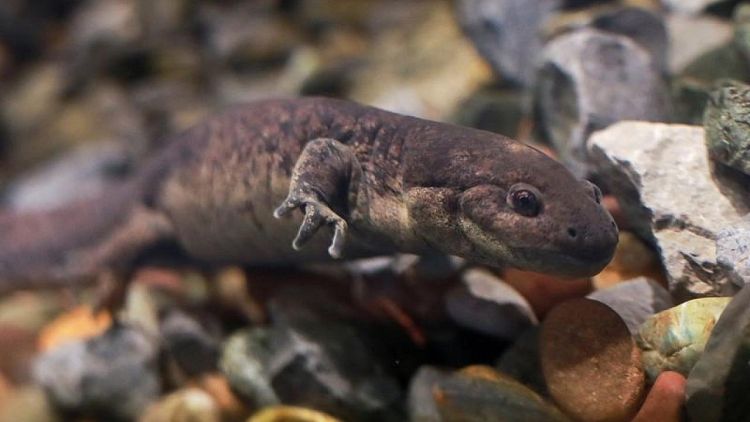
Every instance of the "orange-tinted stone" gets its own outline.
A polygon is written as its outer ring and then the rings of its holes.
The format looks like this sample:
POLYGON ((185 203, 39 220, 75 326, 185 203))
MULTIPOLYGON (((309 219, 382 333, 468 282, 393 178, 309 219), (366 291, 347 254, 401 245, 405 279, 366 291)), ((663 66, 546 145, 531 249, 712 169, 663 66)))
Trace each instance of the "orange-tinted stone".
POLYGON ((682 409, 685 397, 686 378, 679 373, 671 371, 667 371, 660 374, 650 391, 642 407, 632 422, 650 422, 654 421, 665 422, 678 422, 682 421, 682 409))
POLYGON ((523 296, 540 319, 551 309, 558 304, 570 299, 584 297, 593 290, 590 279, 569 279, 511 268, 506 268, 502 273, 501 278, 515 289, 523 296))
POLYGON ((46 351, 56 346, 71 340, 80 340, 90 338, 100 334, 110 327, 112 322, 111 316, 108 312, 104 311, 94 315, 92 308, 88 306, 79 306, 59 316, 45 327, 41 331, 38 341, 38 350, 42 352, 46 351))

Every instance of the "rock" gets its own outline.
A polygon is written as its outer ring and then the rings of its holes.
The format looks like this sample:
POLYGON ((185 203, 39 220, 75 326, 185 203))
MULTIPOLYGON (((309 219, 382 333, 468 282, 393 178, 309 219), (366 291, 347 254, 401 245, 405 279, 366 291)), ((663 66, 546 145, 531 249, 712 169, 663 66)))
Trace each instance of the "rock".
POLYGON ((167 395, 147 408, 141 418, 140 417, 138 422, 220 422, 221 418, 218 406, 209 394, 197 388, 186 388, 167 395))
POLYGON ((0 369, 0 376, 7 377, 8 381, 19 384, 24 384, 30 381, 34 356, 37 351, 36 347, 37 339, 36 332, 23 327, 5 323, 0 323, 0 369))
POLYGON ((488 367, 480 366, 472 366, 456 372, 444 372, 429 366, 422 366, 410 382, 408 403, 410 420, 416 422, 439 421, 481 421, 485 420, 510 421, 564 421, 568 420, 560 411, 523 385, 488 367))
POLYGON ((750 288, 744 286, 725 309, 715 326, 700 358, 688 376, 686 396, 687 417, 692 421, 742 421, 750 419, 750 404, 747 400, 747 392, 750 387, 750 370, 747 365, 750 360, 750 288))
POLYGON ((726 44, 732 39, 733 33, 732 25, 725 20, 707 15, 692 16, 677 14, 669 14, 665 17, 669 40, 669 70, 674 74, 681 72, 687 65, 705 53, 726 44))
POLYGON ((503 354, 497 362, 495 366, 498 371, 505 374, 530 388, 537 393, 545 397, 549 396, 543 374, 542 374, 540 357, 539 352, 539 327, 535 326, 530 328, 518 337, 515 341, 503 354))
POLYGON ((269 342, 270 332, 264 328, 253 328, 236 332, 225 341, 219 364, 221 370, 226 377, 233 390, 237 392, 242 398, 252 406, 257 408, 279 404, 280 400, 271 385, 268 372, 267 362, 270 358, 271 352, 269 342))
POLYGON ((192 377, 205 373, 211 372, 216 369, 219 355, 220 330, 218 321, 205 316, 202 321, 182 311, 174 309, 168 312, 160 324, 160 335, 164 350, 185 376, 192 377))
POLYGON ((527 103, 522 96, 521 92, 513 90, 506 90, 486 89, 475 93, 464 101, 457 109, 453 119, 457 124, 497 133, 517 139, 519 128, 526 113, 527 103))
POLYGON ((601 176, 603 182, 619 199, 623 212, 631 223, 634 232, 656 246, 667 274, 670 292, 679 300, 708 295, 730 295, 736 290, 725 271, 717 265, 715 240, 720 230, 739 220, 748 211, 748 204, 743 203, 743 192, 750 184, 742 185, 742 181, 711 168, 704 144, 704 131, 699 127, 639 122, 622 122, 593 135, 591 141, 591 159, 601 176), (679 156, 679 166, 674 163, 679 156))
POLYGON ((158 398, 160 391, 160 381, 157 362, 158 352, 158 342, 140 330, 126 325, 115 325, 102 335, 85 341, 68 342, 39 356, 34 368, 34 378, 46 391, 51 401, 62 409, 101 417, 110 420, 130 420, 138 416, 145 407, 158 398))
POLYGON ((716 322, 731 298, 702 298, 692 300, 652 316, 640 327, 636 340, 643 353, 643 365, 650 382, 654 381, 661 372, 668 371, 677 371, 686 377, 703 352, 705 345, 716 322))
POLYGON ((636 334, 643 323, 650 317, 673 306, 672 299, 668 291, 658 283, 645 277, 639 277, 628 281, 625 281, 611 287, 594 292, 586 297, 603 303, 613 309, 623 320, 632 334, 636 334))
POLYGON ((750 7, 746 4, 738 4, 734 12, 733 19, 735 27, 734 38, 734 44, 738 49, 746 60, 746 61, 750 62, 750 7))
POLYGON ((668 371, 660 374, 647 396, 645 402, 632 422, 650 422, 654 421, 665 422, 680 422, 684 420, 683 415, 683 406, 685 399, 685 388, 686 382, 685 377, 680 374, 675 372, 668 371))
POLYGON ((539 29, 550 16, 562 6, 562 0, 462 0, 456 3, 457 15, 463 29, 472 40, 478 51, 491 65, 496 74, 506 83, 523 86, 531 86, 533 78, 533 69, 539 52, 542 48, 542 41, 539 29))
POLYGON ((88 306, 79 306, 59 316, 43 328, 39 335, 38 344, 40 352, 46 352, 69 341, 84 340, 101 335, 104 332, 112 325, 112 318, 110 312, 104 311, 95 314, 92 308, 88 306))
POLYGON ((594 285, 596 289, 602 289, 613 286, 622 281, 644 276, 657 280, 663 280, 663 277, 658 256, 645 243, 632 233, 621 229, 619 233, 619 238, 615 254, 611 262, 606 266, 604 270, 592 278, 594 285))
POLYGON ((540 336, 540 352, 542 369, 550 394, 563 411, 576 420, 587 421, 623 421, 633 417, 639 408, 645 393, 645 379, 641 363, 641 353, 632 338, 627 326, 614 310, 600 302, 589 299, 575 299, 559 305, 550 312, 542 324, 540 336))
POLYGON ((98 142, 91 145, 85 145, 77 148, 35 170, 22 174, 10 184, 4 194, 3 202, 7 208, 17 212, 50 209, 73 201, 88 199, 102 193, 114 183, 121 181, 126 174, 131 158, 123 146, 113 142, 98 142))
POLYGON ((740 287, 750 283, 750 215, 743 218, 739 223, 721 230, 718 235, 717 242, 717 261, 730 275, 733 281, 740 287))
POLYGON ((33 386, 28 386, 14 390, 0 401, 0 422, 62 422, 62 418, 48 400, 44 392, 41 388, 33 386))
POLYGON ((570 167, 577 175, 582 176, 588 174, 586 144, 590 134, 621 120, 638 120, 661 121, 669 118, 670 112, 668 93, 657 66, 647 51, 626 37, 585 28, 555 38, 545 46, 538 72, 538 80, 535 95, 535 105, 541 131, 559 153, 561 161, 570 167))
POLYGON ((638 44, 649 52, 654 62, 658 64, 659 70, 666 71, 667 67, 668 39, 666 24, 661 16, 645 8, 618 4, 612 5, 601 5, 558 14, 547 23, 545 30, 548 39, 572 30, 588 27, 610 33, 627 37, 638 44))
POLYGON ((226 377, 220 373, 203 374, 197 381, 195 385, 210 395, 218 407, 222 420, 227 420, 231 421, 240 420, 251 412, 248 408, 240 399, 232 389, 226 377))
POLYGON ((464 272, 461 285, 455 288, 446 295, 446 306, 448 313, 455 322, 464 327, 491 336, 509 340, 515 339, 523 331, 538 322, 534 313, 527 301, 516 290, 488 271, 477 269, 472 269, 464 272))
POLYGON ((724 80, 719 82, 711 93, 705 111, 703 123, 705 131, 705 139, 709 154, 711 158, 746 174, 750 176, 750 134, 747 130, 747 126, 750 121, 750 86, 736 81, 724 80))
POLYGON ((511 268, 507 268, 502 271, 501 278, 522 295, 534 310, 537 317, 542 318, 551 309, 558 304, 570 299, 583 297, 592 292, 591 279, 577 279, 573 280, 556 277, 551 275, 526 271, 511 268))
POLYGON ((677 13, 686 14, 697 14, 712 6, 722 3, 727 3, 729 0, 661 0, 662 4, 669 9, 677 13))
POLYGON ((287 422, 291 421, 298 422, 341 422, 340 420, 332 416, 316 410, 295 406, 284 406, 279 405, 265 408, 254 414, 246 422, 287 422))

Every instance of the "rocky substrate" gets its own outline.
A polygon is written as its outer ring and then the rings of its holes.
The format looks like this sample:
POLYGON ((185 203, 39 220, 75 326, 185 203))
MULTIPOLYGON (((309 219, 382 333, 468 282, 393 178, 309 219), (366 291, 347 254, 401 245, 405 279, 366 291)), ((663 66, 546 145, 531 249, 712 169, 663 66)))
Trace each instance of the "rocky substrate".
POLYGON ((19 292, 0 299, 0 421, 138 421, 153 422, 224 421, 737 421, 750 420, 750 403, 745 399, 750 380, 750 126, 750 6, 731 0, 570 1, 564 0, 346 1, 274 1, 106 0, 60 2, 18 0, 0 3, 0 205, 6 210, 46 209, 98 194, 129 175, 169 134, 183 129, 225 104, 271 96, 320 95, 343 97, 403 113, 500 132, 536 146, 603 189, 603 201, 621 230, 614 261, 592 279, 566 279, 512 269, 486 268, 452 258, 400 255, 294 269, 208 268, 156 250, 124 280, 103 280, 100 286, 123 285, 122 303, 95 309, 105 294, 97 287, 67 291, 19 292))

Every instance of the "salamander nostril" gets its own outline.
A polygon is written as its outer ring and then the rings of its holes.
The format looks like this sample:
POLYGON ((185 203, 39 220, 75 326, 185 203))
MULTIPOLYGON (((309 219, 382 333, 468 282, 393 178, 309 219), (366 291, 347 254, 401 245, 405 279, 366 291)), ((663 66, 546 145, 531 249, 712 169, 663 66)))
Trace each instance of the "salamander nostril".
POLYGON ((575 238, 577 235, 577 231, 573 228, 568 228, 567 233, 568 233, 570 237, 575 238))

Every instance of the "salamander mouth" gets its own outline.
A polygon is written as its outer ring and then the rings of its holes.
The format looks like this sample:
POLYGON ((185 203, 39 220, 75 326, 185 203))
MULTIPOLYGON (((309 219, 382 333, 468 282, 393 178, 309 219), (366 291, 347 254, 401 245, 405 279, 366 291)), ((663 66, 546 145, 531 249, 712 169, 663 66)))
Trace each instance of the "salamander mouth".
POLYGON ((534 249, 528 248, 514 248, 513 253, 520 268, 537 272, 576 278, 583 277, 590 277, 597 274, 603 270, 613 257, 614 251, 609 251, 605 248, 595 252, 581 253, 574 255, 564 253, 559 251, 534 249))

